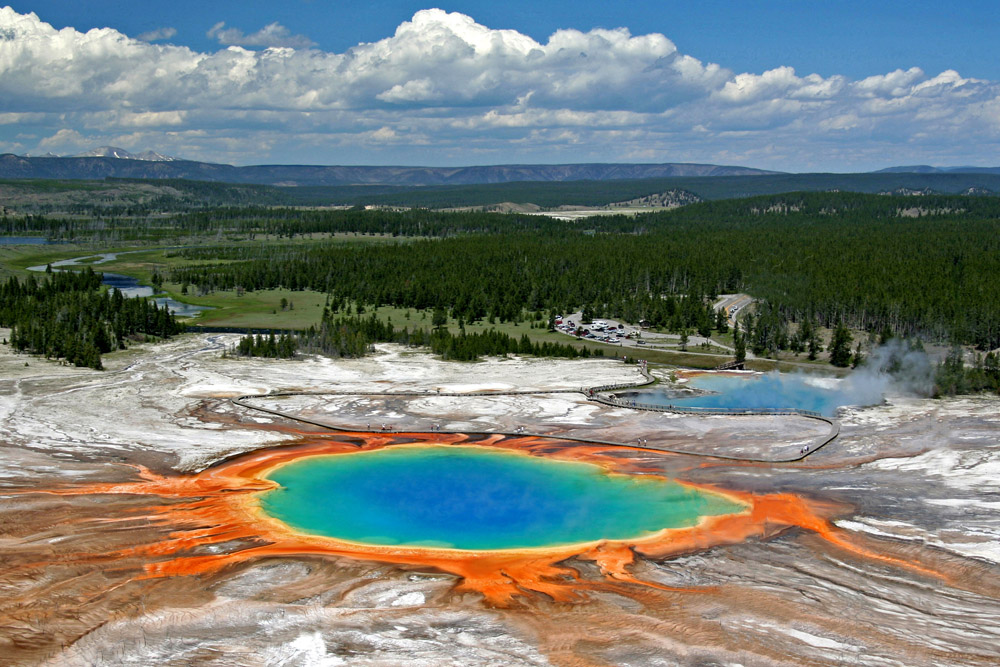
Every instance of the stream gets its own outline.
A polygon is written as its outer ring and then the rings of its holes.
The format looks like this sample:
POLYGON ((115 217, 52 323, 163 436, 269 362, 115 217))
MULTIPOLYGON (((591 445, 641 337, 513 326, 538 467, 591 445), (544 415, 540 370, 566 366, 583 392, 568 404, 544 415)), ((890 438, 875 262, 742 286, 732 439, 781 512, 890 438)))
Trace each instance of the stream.
MULTIPOLYGON (((110 272, 103 272, 103 284, 120 291, 124 296, 132 298, 137 297, 150 298, 160 306, 166 305, 171 313, 179 317, 195 317, 201 312, 212 308, 205 306, 198 306, 177 301, 169 297, 155 296, 156 292, 152 286, 140 284, 137 278, 110 272)), ((63 267, 80 266, 90 266, 95 267, 115 260, 121 255, 139 251, 129 251, 120 253, 101 253, 57 261, 50 264, 53 270, 59 270, 63 267)), ((28 271, 45 272, 48 265, 29 266, 28 271)))

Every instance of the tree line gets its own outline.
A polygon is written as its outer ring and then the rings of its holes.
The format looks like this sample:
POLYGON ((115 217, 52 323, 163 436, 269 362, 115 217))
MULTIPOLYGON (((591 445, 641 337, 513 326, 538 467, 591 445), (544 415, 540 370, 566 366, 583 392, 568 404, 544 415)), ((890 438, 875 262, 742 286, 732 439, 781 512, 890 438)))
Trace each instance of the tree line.
POLYGON ((88 267, 81 271, 54 272, 39 280, 32 276, 22 281, 12 277, 0 285, 0 326, 11 327, 9 343, 16 351, 42 355, 49 358, 63 359, 76 366, 102 369, 101 355, 116 349, 124 349, 129 339, 136 336, 168 337, 183 330, 166 307, 160 307, 151 300, 126 298, 117 290, 103 290, 100 275, 88 267))
POLYGON ((253 335, 249 333, 242 337, 225 352, 223 356, 228 356, 288 359, 294 357, 298 347, 298 339, 296 335, 289 333, 284 333, 276 335, 272 332, 266 335, 262 334, 253 335))
POLYGON ((431 351, 445 359, 460 361, 474 361, 484 356, 504 356, 512 354, 568 358, 603 356, 603 352, 599 350, 593 353, 587 348, 579 349, 568 344, 552 342, 535 343, 525 334, 519 339, 494 329, 469 334, 463 327, 457 335, 440 325, 430 329, 419 327, 397 329, 390 321, 380 319, 374 314, 364 317, 357 315, 341 315, 325 308, 320 325, 311 327, 297 336, 298 349, 328 356, 353 358, 365 356, 373 350, 373 344, 382 342, 402 344, 413 347, 429 347, 431 351))

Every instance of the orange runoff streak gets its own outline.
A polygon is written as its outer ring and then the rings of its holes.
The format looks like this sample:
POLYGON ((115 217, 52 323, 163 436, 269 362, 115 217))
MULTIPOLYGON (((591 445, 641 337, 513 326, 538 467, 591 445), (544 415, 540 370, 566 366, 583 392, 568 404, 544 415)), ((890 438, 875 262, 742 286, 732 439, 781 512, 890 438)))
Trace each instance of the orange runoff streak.
POLYGON ((608 540, 555 547, 476 551, 452 549, 372 545, 301 533, 261 512, 258 495, 278 485, 265 477, 270 470, 303 457, 375 450, 397 444, 474 445, 507 449, 531 455, 598 464, 610 472, 651 474, 640 463, 611 455, 624 448, 571 444, 549 438, 492 436, 473 442, 463 434, 382 434, 350 433, 305 444, 260 450, 192 475, 163 476, 137 465, 140 481, 124 483, 99 483, 61 489, 27 491, 62 495, 127 494, 191 500, 186 502, 153 506, 148 519, 156 524, 177 526, 163 541, 119 551, 99 558, 139 557, 157 559, 145 564, 142 579, 209 574, 237 564, 274 556, 335 556, 433 568, 461 577, 456 589, 481 593, 491 605, 511 605, 515 597, 541 593, 557 601, 580 600, 579 588, 592 588, 594 583, 581 581, 579 572, 561 563, 575 557, 597 563, 608 584, 616 582, 643 585, 663 590, 680 591, 707 589, 678 589, 640 580, 628 571, 637 554, 658 559, 744 541, 753 537, 764 538, 791 527, 800 527, 851 553, 940 578, 931 570, 857 546, 826 518, 836 512, 836 507, 786 493, 760 495, 724 490, 707 485, 678 482, 703 491, 720 494, 747 506, 742 513, 705 517, 693 527, 664 530, 632 540, 608 540), (193 549, 241 540, 253 545, 230 553, 205 555, 190 554, 193 549))

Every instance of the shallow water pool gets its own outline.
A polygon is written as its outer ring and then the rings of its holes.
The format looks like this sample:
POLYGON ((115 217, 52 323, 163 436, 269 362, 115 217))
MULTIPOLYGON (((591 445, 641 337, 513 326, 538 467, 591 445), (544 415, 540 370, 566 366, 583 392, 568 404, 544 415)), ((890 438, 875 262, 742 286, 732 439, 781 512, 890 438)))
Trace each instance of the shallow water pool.
POLYGON ((676 392, 666 388, 651 389, 616 394, 621 398, 639 403, 687 408, 740 409, 795 409, 812 411, 833 417, 839 407, 851 405, 869 405, 874 403, 876 396, 862 396, 842 381, 830 378, 814 378, 801 374, 775 373, 742 375, 706 374, 695 376, 686 385, 709 393, 700 395, 679 397, 676 392))

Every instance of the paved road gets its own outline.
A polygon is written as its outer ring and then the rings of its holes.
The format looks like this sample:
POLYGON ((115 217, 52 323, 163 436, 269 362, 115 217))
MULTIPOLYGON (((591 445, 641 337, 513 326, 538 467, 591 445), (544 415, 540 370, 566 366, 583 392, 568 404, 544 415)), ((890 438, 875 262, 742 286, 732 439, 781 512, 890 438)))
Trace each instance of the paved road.
POLYGON ((753 298, 745 294, 734 294, 730 295, 720 295, 720 300, 713 305, 714 310, 726 309, 730 326, 734 326, 741 310, 753 302, 753 298))

